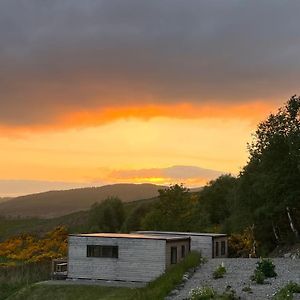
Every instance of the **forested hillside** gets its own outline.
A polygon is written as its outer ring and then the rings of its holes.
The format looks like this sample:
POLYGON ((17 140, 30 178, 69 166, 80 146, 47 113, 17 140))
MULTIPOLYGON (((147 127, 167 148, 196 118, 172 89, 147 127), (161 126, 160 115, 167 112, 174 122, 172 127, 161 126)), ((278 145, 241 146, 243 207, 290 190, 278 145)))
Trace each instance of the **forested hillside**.
POLYGON ((102 201, 108 197, 119 197, 122 201, 127 202, 151 198, 157 196, 159 188, 160 189, 164 187, 162 186, 151 184, 116 184, 99 187, 95 187, 59 191, 52 191, 18 197, 2 203, 0 203, 0 216, 21 217, 28 217, 51 218, 61 216, 82 210, 88 210, 93 203, 102 201))

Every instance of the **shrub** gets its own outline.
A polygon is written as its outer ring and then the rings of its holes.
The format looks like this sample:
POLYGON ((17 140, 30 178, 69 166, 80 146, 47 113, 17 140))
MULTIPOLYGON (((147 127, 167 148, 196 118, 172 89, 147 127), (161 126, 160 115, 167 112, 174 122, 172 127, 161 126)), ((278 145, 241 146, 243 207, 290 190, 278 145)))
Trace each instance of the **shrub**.
POLYGON ((300 284, 295 283, 291 282, 289 283, 275 294, 273 298, 275 300, 292 300, 293 298, 293 294, 298 293, 300 293, 300 284))
POLYGON ((256 282, 258 284, 264 284, 265 278, 266 278, 264 274, 261 270, 255 269, 254 273, 255 274, 251 276, 251 280, 256 282))
POLYGON ((261 259, 261 260, 257 262, 257 270, 260 270, 267 278, 272 277, 276 277, 277 275, 277 273, 275 271, 275 266, 271 260, 269 259, 261 259))
POLYGON ((248 227, 240 234, 233 234, 229 237, 228 242, 228 247, 229 257, 256 257, 256 252, 255 254, 257 243, 255 239, 253 229, 252 227, 248 227))
POLYGON ((207 300, 212 299, 216 296, 216 292, 212 288, 208 286, 203 286, 205 287, 199 287, 191 290, 189 294, 189 299, 192 300, 207 300))
POLYGON ((214 279, 223 278, 225 273, 226 273, 226 269, 223 263, 222 264, 218 266, 218 267, 213 273, 213 277, 214 279))
POLYGON ((253 293, 251 287, 249 286, 245 286, 242 290, 243 292, 252 293, 253 293))
POLYGON ((189 300, 209 300, 213 299, 218 300, 235 300, 240 299, 236 296, 236 292, 229 286, 227 286, 225 291, 221 294, 218 294, 218 293, 214 291, 214 289, 208 286, 203 286, 205 287, 199 287, 191 290, 189 294, 189 300))
POLYGON ((221 300, 235 300, 240 299, 240 298, 236 296, 236 294, 235 290, 232 289, 231 286, 227 286, 225 292, 224 292, 216 297, 216 299, 221 300))

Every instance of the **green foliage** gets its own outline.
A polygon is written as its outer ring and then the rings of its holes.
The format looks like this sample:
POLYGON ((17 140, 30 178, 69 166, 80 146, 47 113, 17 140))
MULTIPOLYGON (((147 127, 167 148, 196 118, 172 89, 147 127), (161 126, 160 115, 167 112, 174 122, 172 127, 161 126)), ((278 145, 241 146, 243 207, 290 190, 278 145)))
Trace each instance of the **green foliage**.
POLYGON ((236 295, 236 293, 229 285, 223 293, 219 294, 212 288, 208 286, 203 286, 205 287, 199 287, 191 290, 189 294, 189 300, 209 300, 213 299, 218 300, 235 300, 239 299, 236 295))
POLYGON ((217 267, 217 268, 213 273, 213 277, 214 279, 223 278, 226 273, 226 269, 224 265, 223 266, 223 262, 222 264, 217 267))
POLYGON ((142 223, 143 229, 152 230, 158 230, 181 231, 187 231, 191 229, 191 222, 193 215, 194 200, 189 190, 182 185, 174 184, 176 185, 170 186, 170 187, 159 191, 159 200, 155 206, 153 210, 148 213, 142 223))
POLYGON ((44 262, 42 263, 34 263, 26 264, 22 263, 17 265, 12 266, 0 267, 0 299, 5 299, 12 294, 23 287, 31 284, 34 282, 50 279, 51 267, 51 263, 44 262))
POLYGON ((275 300, 292 300, 293 298, 293 294, 295 294, 300 293, 300 284, 294 283, 295 282, 291 282, 277 292, 272 299, 275 300))
POLYGON ((152 207, 152 203, 141 203, 132 209, 128 214, 122 226, 122 231, 128 232, 140 230, 142 227, 142 222, 146 214, 150 212, 152 207))
POLYGON ((198 211, 206 214, 208 218, 208 224, 219 224, 223 223, 225 219, 229 217, 230 211, 231 206, 234 199, 234 195, 236 184, 237 179, 229 174, 227 175, 223 175, 214 180, 211 181, 200 191, 199 196, 198 211))
POLYGON ((263 284, 265 283, 265 279, 266 277, 262 271, 258 269, 255 269, 254 271, 254 275, 251 276, 251 280, 256 282, 258 284, 263 284))
POLYGON ((213 288, 212 288, 208 286, 203 286, 205 287, 199 287, 191 290, 189 294, 189 299, 192 300, 207 300, 214 299, 216 293, 213 288))
POLYGON ((253 293, 252 288, 249 286, 245 286, 242 290, 243 292, 252 293, 253 293))
POLYGON ((25 287, 14 294, 8 300, 37 300, 41 299, 46 300, 51 300, 55 299, 64 300, 100 300, 98 299, 105 300, 133 300, 132 295, 133 297, 134 291, 129 288, 103 287, 99 286, 83 285, 51 285, 41 284, 37 285, 33 284, 25 287))
POLYGON ((92 231, 111 232, 118 232, 121 228, 124 221, 125 216, 123 204, 121 200, 115 197, 110 197, 100 203, 93 204, 89 212, 89 226, 92 231))
POLYGON ((277 275, 277 273, 275 271, 275 266, 273 262, 269 259, 262 259, 257 262, 257 270, 261 271, 265 276, 265 277, 269 278, 272 277, 276 277, 277 275))
POLYGON ((232 234, 228 239, 228 248, 229 256, 232 257, 256 257, 255 248, 256 243, 253 230, 251 227, 247 227, 242 233, 238 234, 232 234))
POLYGON ((244 227, 255 224, 255 235, 260 244, 269 250, 280 242, 286 242, 290 240, 292 236, 297 239, 300 228, 296 221, 300 219, 300 184, 300 97, 293 96, 276 114, 271 114, 265 121, 261 122, 258 126, 252 142, 249 146, 249 160, 247 164, 243 169, 239 177, 236 193, 236 200, 230 220, 230 229, 234 231, 239 230, 244 227))
POLYGON ((269 259, 262 259, 257 262, 256 270, 255 268, 254 273, 255 274, 251 276, 251 279, 257 283, 260 284, 264 284, 264 282, 266 278, 275 277, 277 276, 277 273, 275 271, 275 266, 271 260, 269 259))

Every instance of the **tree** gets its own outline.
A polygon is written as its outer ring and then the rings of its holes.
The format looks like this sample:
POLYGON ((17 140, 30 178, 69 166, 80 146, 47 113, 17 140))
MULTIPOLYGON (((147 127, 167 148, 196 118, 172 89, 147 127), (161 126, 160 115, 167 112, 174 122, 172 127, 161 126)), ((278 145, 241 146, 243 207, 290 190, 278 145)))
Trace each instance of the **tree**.
POLYGON ((240 174, 238 192, 239 204, 237 213, 244 212, 244 217, 247 217, 249 223, 256 222, 256 233, 261 240, 268 239, 271 244, 280 240, 288 237, 292 234, 297 239, 299 235, 299 225, 296 221, 300 216, 300 134, 300 97, 293 96, 276 114, 272 114, 264 121, 259 124, 255 133, 252 143, 248 145, 249 151, 249 161, 240 174), (269 232, 273 232, 272 240, 269 237, 269 232))
POLYGON ((156 205, 155 208, 148 213, 143 221, 143 226, 145 229, 160 230, 181 231, 190 230, 192 223, 191 224, 194 203, 193 199, 189 190, 182 185, 175 184, 165 189, 159 190, 159 200, 156 205))
POLYGON ((124 209, 122 201, 116 197, 109 197, 102 202, 93 204, 89 212, 89 224, 91 231, 114 232, 119 232, 124 221, 124 209))
POLYGON ((234 195, 236 184, 236 178, 229 174, 225 175, 222 175, 216 179, 209 182, 199 193, 199 210, 206 214, 208 217, 209 223, 212 225, 222 224, 229 217, 230 213, 231 206, 234 195))

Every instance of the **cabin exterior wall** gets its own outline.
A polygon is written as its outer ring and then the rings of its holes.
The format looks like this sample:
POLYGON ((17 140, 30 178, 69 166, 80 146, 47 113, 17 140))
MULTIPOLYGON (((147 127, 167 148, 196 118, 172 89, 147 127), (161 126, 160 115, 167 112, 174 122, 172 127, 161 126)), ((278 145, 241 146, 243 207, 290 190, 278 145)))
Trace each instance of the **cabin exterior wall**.
POLYGON ((95 279, 149 282, 165 272, 166 265, 166 240, 144 239, 95 237, 69 236, 68 271, 68 278, 95 279), (118 246, 118 258, 91 257, 87 257, 87 245, 118 246))
POLYGON ((228 257, 228 240, 226 236, 222 237, 214 237, 213 240, 213 257, 216 258, 224 258, 228 257))
POLYGON ((183 260, 185 257, 190 251, 190 240, 188 239, 184 240, 176 241, 167 241, 166 246, 166 268, 167 268, 172 264, 171 255, 172 248, 176 248, 177 257, 176 262, 177 263, 183 260), (182 247, 184 247, 184 256, 182 252, 182 251, 182 247))
POLYGON ((190 236, 191 240, 191 250, 201 252, 202 257, 211 258, 213 257, 212 244, 212 240, 213 240, 211 236, 200 236, 192 235, 190 236))

